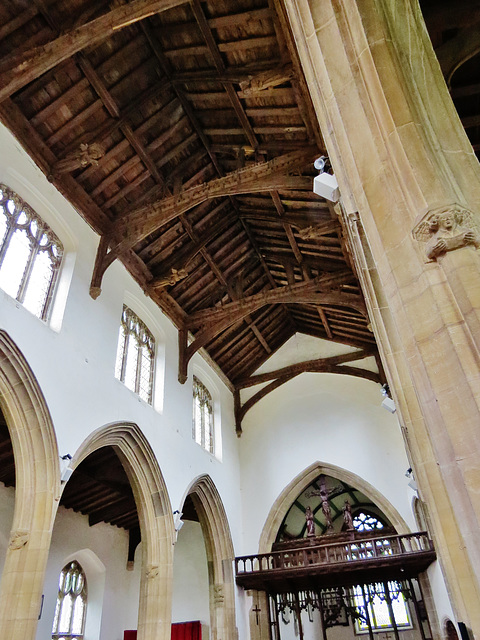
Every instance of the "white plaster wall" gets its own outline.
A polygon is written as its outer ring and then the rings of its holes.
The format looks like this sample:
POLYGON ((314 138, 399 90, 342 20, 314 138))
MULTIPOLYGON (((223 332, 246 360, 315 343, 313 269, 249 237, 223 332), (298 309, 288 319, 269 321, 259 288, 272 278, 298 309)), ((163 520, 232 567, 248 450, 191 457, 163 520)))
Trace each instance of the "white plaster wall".
POLYGON ((52 626, 58 589, 58 579, 61 571, 67 562, 77 559, 86 573, 87 581, 88 599, 85 640, 117 640, 123 637, 123 629, 137 629, 139 590, 139 574, 127 570, 128 534, 125 530, 103 523, 89 527, 88 518, 63 507, 59 507, 54 527, 44 586, 44 601, 42 615, 37 631, 37 640, 43 640, 51 636, 52 626))
POLYGON ((244 521, 244 550, 245 554, 257 552, 260 535, 272 505, 287 484, 316 462, 332 464, 356 474, 377 489, 398 511, 409 527, 416 530, 405 473, 409 466, 397 418, 380 406, 382 399, 378 385, 366 380, 332 374, 303 374, 268 395, 248 412, 244 421, 240 450, 242 470, 242 494, 244 521))
POLYGON ((173 589, 172 612, 172 622, 184 622, 200 620, 202 624, 202 640, 208 640, 210 623, 209 602, 209 587, 207 558, 201 526, 198 522, 185 521, 184 525, 180 531, 175 546, 173 569, 173 589))

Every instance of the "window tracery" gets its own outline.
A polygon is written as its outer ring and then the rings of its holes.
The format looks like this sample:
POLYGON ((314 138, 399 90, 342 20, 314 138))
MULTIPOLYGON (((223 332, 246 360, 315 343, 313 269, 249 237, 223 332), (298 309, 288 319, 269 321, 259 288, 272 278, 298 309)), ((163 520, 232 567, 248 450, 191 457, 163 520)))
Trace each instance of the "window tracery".
POLYGON ((151 404, 153 396, 153 381, 154 367, 155 339, 147 327, 130 308, 124 305, 120 325, 115 372, 115 377, 122 382, 131 390, 138 394, 142 399, 151 404))
POLYGON ((371 531, 377 529, 382 529, 384 526, 383 522, 377 517, 375 515, 361 511, 353 516, 353 525, 355 530, 360 531, 371 531))
POLYGON ((213 415, 213 403, 211 394, 202 382, 195 376, 193 376, 193 439, 207 451, 213 454, 214 450, 213 415))
POLYGON ((370 624, 372 631, 387 631, 394 628, 390 612, 390 606, 395 619, 395 623, 398 628, 412 628, 405 599, 400 584, 394 580, 387 583, 388 589, 387 594, 384 583, 376 583, 365 585, 358 585, 353 587, 354 603, 357 613, 355 628, 357 633, 368 633, 370 624))
POLYGON ((84 632, 87 601, 87 587, 85 574, 82 568, 78 562, 74 561, 65 566, 60 574, 57 601, 52 631, 52 639, 57 640, 82 640, 84 636, 84 632))
POLYGON ((56 235, 34 210, 13 191, 4 184, 0 184, 0 288, 19 302, 32 313, 42 320, 47 318, 52 297, 63 254, 63 247, 56 235))

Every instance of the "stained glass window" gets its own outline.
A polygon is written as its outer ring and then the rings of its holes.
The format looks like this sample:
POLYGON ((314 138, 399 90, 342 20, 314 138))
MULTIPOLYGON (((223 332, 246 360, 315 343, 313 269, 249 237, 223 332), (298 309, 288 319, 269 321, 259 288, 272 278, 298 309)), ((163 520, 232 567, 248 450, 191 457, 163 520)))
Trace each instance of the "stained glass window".
POLYGON ((84 636, 84 632, 87 600, 87 588, 85 574, 82 568, 78 562, 74 561, 65 566, 60 574, 59 585, 56 607, 52 631, 52 639, 57 640, 82 640, 84 636))
POLYGON ((353 520, 353 524, 354 528, 358 531, 369 531, 377 529, 382 529, 384 525, 376 516, 364 512, 360 512, 354 516, 353 520))
POLYGON ((385 593, 385 588, 383 583, 376 583, 362 586, 358 585, 353 588, 354 594, 354 601, 357 613, 356 628, 357 633, 367 633, 369 629, 369 621, 373 631, 382 631, 392 629, 393 625, 388 604, 388 598, 390 601, 391 607, 395 620, 396 625, 399 629, 404 628, 411 628, 411 624, 405 599, 401 590, 399 583, 391 580, 388 584, 388 594, 385 593))
POLYGON ((195 376, 193 378, 193 437, 195 441, 210 453, 214 453, 213 415, 213 406, 212 397, 210 393, 203 383, 195 376))
POLYGON ((130 389, 139 395, 142 399, 151 404, 153 393, 154 358, 155 350, 155 339, 147 327, 130 308, 124 305, 120 326, 115 373, 116 378, 122 382, 130 389))
POLYGON ((7 186, 0 184, 0 288, 19 302, 38 318, 46 320, 63 254, 63 247, 54 233, 29 205, 7 186))

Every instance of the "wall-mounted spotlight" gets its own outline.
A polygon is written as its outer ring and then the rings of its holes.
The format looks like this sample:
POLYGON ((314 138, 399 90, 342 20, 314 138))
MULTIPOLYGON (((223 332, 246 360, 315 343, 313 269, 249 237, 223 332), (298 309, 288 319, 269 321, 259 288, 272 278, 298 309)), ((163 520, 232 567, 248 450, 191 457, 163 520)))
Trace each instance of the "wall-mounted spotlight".
POLYGON ((184 522, 181 518, 183 514, 183 513, 178 510, 177 510, 173 512, 174 524, 175 531, 178 533, 180 531, 184 524, 184 522))
POLYGON ((62 483, 66 483, 70 478, 74 471, 69 465, 72 458, 71 454, 67 454, 60 457, 60 478, 62 483))
POLYGON ((314 162, 314 167, 319 171, 319 175, 314 178, 313 189, 314 193, 334 203, 338 202, 339 198, 339 192, 337 180, 333 174, 330 174, 325 171, 326 164, 328 160, 327 156, 322 156, 314 162))
POLYGON ((388 384, 384 384, 381 389, 381 393, 384 399, 382 400, 381 406, 391 413, 395 413, 396 409, 395 404, 391 396, 390 390, 388 384))

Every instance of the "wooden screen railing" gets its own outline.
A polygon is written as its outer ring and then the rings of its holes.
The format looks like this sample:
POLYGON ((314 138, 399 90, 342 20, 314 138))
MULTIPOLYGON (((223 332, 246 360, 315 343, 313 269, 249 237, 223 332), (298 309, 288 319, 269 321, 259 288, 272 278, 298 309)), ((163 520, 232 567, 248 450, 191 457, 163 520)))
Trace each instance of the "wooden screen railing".
POLYGON ((299 568, 311 568, 315 565, 327 565, 377 559, 384 559, 389 556, 403 556, 422 552, 433 551, 433 544, 425 531, 411 534, 390 536, 308 547, 248 556, 236 557, 235 562, 237 576, 242 574, 278 571, 299 568))

